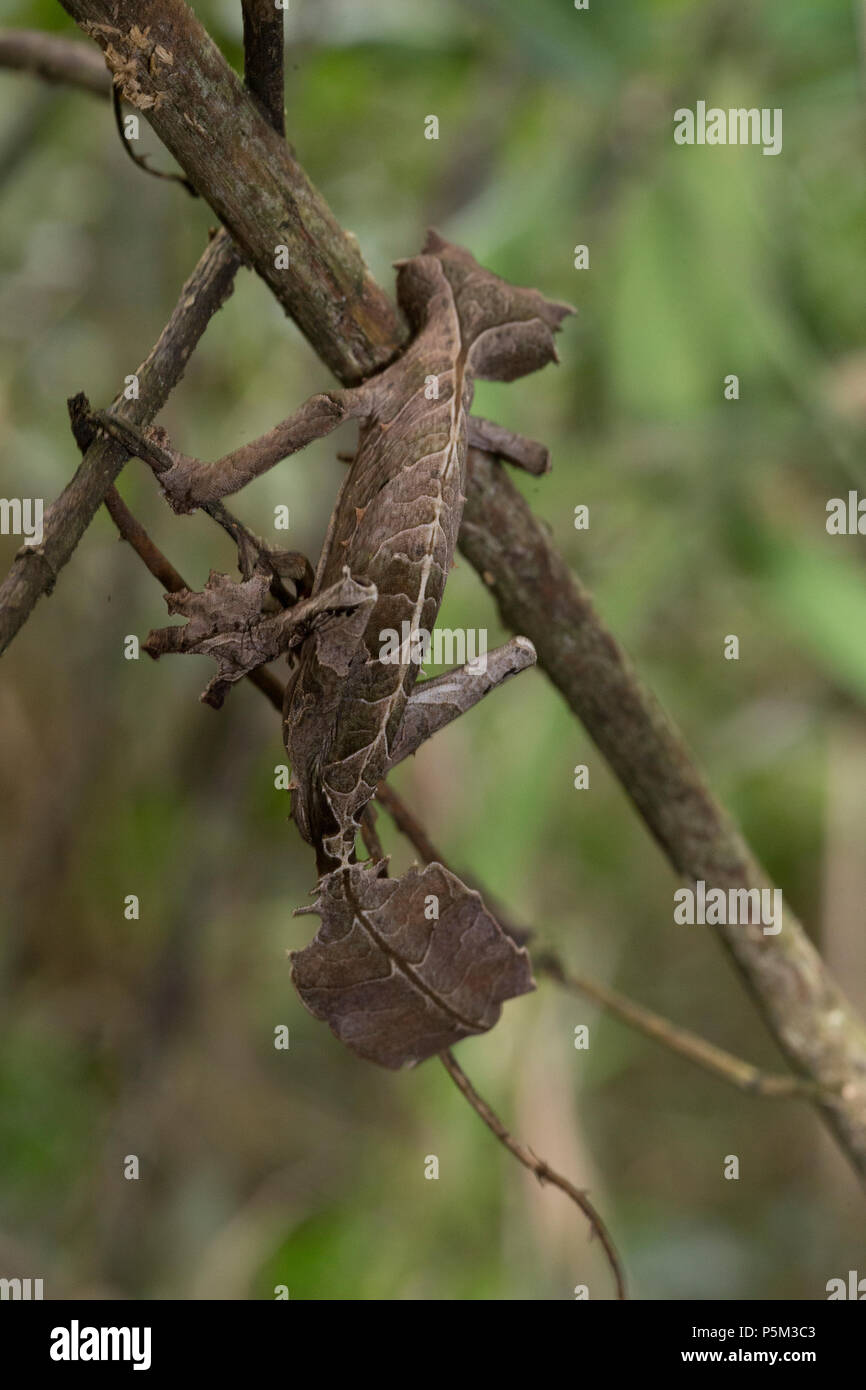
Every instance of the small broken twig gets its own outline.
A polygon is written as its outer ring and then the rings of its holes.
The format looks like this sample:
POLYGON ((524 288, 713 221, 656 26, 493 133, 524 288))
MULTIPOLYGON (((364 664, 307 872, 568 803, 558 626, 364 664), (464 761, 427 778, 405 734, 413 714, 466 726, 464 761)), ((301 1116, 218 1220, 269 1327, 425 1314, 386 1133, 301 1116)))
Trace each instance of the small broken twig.
POLYGON ((116 127, 124 150, 136 167, 152 177, 178 183, 194 198, 198 198, 198 193, 192 183, 185 175, 170 171, 165 171, 152 168, 148 162, 149 156, 136 153, 124 129, 121 92, 117 86, 112 86, 112 103, 116 127))

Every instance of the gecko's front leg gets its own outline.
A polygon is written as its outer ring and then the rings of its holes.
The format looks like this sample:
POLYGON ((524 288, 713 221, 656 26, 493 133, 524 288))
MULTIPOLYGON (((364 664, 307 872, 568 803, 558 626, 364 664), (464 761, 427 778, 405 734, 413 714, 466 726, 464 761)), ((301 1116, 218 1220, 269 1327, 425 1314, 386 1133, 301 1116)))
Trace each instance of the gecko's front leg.
POLYGON ((164 431, 156 428, 144 433, 110 412, 97 412, 94 418, 103 431, 119 441, 134 457, 139 457, 152 468, 175 512, 186 513, 238 491, 284 458, 292 455, 314 440, 327 435, 347 419, 364 415, 369 407, 369 393, 361 387, 313 395, 296 411, 267 433, 212 463, 182 454, 173 448, 164 431))
POLYGON ((416 685, 406 704, 401 724, 393 746, 387 772, 412 754, 435 733, 471 708, 494 689, 521 671, 536 664, 537 658, 533 643, 525 636, 516 636, 484 657, 483 662, 475 661, 416 685))
POLYGON ((481 417, 470 415, 467 421, 467 442, 469 447, 483 450, 535 476, 541 476, 550 470, 550 456, 546 446, 528 437, 518 434, 481 417))

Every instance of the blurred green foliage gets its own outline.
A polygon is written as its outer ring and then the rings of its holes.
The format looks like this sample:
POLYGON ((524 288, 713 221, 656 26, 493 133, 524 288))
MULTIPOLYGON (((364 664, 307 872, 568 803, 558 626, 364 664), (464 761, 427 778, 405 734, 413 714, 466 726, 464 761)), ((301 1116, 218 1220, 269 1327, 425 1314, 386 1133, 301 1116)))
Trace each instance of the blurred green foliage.
MULTIPOLYGON (((288 131, 301 160, 386 287, 432 223, 498 272, 579 307, 561 338, 562 366, 511 386, 480 384, 476 410, 552 445, 554 474, 519 482, 772 871, 858 1003, 865 1004, 863 819, 866 592, 862 538, 826 536, 825 501, 866 483, 862 454, 866 416, 862 8, 846 0, 627 0, 577 13, 567 1, 293 0, 286 20, 288 131), (784 153, 674 146, 673 110, 696 103, 784 108, 784 153), (739 374, 741 400, 724 401, 722 379, 739 374), (740 661, 722 660, 726 634, 740 636, 740 661), (590 270, 573 269, 574 246, 590 246, 590 270), (590 530, 574 531, 576 504, 590 506, 590 530), (440 117, 439 142, 422 138, 428 113, 440 117)), ((0 1043, 0 1272, 46 1278, 46 1295, 270 1298, 277 1283, 306 1299, 562 1299, 581 1281, 605 1298, 610 1281, 578 1218, 504 1156, 435 1063, 396 1077, 358 1062, 301 1009, 283 955, 307 940, 315 921, 290 915, 314 885, 314 869, 272 778, 283 756, 277 718, 252 688, 237 689, 220 716, 196 703, 207 663, 124 661, 123 637, 162 623, 161 592, 101 515, 6 657, 1 684, 4 868, 0 1043), (140 1156, 141 1180, 123 1180, 124 1155, 140 1156), (141 920, 123 919, 126 894, 140 895, 141 920), (290 1051, 273 1050, 277 1024, 291 1027, 290 1051), (439 1155, 440 1181, 424 1181, 425 1155, 439 1155)), ((459 1049, 470 1076, 522 1139, 591 1190, 622 1246, 638 1296, 820 1299, 827 1279, 864 1265, 863 1219, 853 1181, 809 1109, 740 1096, 541 980, 536 996, 509 1004, 497 1029, 459 1049), (572 1047, 578 1023, 592 1025, 589 1052, 572 1047), (728 1153, 741 1158, 739 1182, 721 1177, 728 1153)), ((541 673, 527 673, 431 743, 395 780, 444 853, 571 962, 771 1070, 782 1066, 749 1000, 709 934, 672 925, 673 877, 601 760, 541 673), (572 768, 589 764, 590 791, 572 790, 572 768)), ((0 72, 0 429, 4 494, 56 496, 77 464, 63 402, 79 388, 105 404, 155 340, 213 220, 206 207, 137 172, 124 157, 105 103, 0 72)), ((184 449, 212 458, 280 419, 329 376, 256 279, 244 271, 161 419, 184 449)), ((316 556, 352 437, 348 430, 282 465, 237 501, 239 515, 266 536, 278 502, 291 506, 291 544, 316 556)), ((202 517, 174 519, 137 462, 120 481, 125 498, 191 584, 233 564, 228 542, 202 517)), ((463 561, 452 576, 440 623, 501 630, 483 585, 463 561)), ((241 65, 239 3, 203 0, 195 8, 231 61, 241 65)), ((6 23, 74 33, 55 0, 6 0, 6 23)), ((413 855, 381 812, 378 826, 399 870, 413 855)), ((162 168, 171 162, 148 132, 142 140, 162 168)), ((4 569, 18 542, 0 537, 4 569)))

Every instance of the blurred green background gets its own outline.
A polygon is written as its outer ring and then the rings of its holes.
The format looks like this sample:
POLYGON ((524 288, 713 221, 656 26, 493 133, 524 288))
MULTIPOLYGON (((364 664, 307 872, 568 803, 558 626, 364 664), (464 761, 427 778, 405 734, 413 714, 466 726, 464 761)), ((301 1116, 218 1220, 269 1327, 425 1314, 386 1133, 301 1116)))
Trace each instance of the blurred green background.
MULTIPOLYGON (((666 707, 858 1006, 865 1006, 866 579, 862 538, 826 536, 826 499, 866 485, 864 6, 851 0, 625 0, 578 14, 569 0, 293 0, 286 19, 288 132, 303 164, 389 290, 392 260, 417 250, 430 223, 503 275, 579 307, 560 339, 561 366, 510 386, 480 385, 476 410, 552 445, 553 475, 519 483, 666 707), (673 110, 696 103, 784 108, 784 153, 674 146, 673 110), (740 401, 722 399, 726 374, 740 375, 740 401), (724 636, 739 635, 740 661, 723 660, 724 636), (574 531, 576 504, 590 506, 590 530, 574 531), (439 115, 439 142, 423 139, 426 115, 439 115), (573 269, 574 245, 586 243, 591 268, 573 269)), ((567 1299, 578 1282, 607 1298, 611 1280, 582 1220, 555 1190, 541 1190, 496 1144, 435 1062, 396 1076, 357 1060, 304 1011, 291 987, 284 953, 308 941, 317 919, 291 917, 314 885, 314 864, 273 781, 284 755, 276 716, 253 688, 237 688, 219 715, 197 703, 208 661, 124 661, 123 638, 163 623, 161 590, 101 514, 3 661, 0 695, 4 878, 0 991, 0 1274, 45 1277, 46 1297, 269 1298, 280 1283, 297 1299, 567 1299), (123 898, 140 895, 141 920, 124 920, 123 898), (139 1155, 140 1181, 123 1179, 125 1155, 139 1155), (272 1046, 277 1024, 291 1029, 289 1052, 272 1046), (440 1180, 424 1180, 429 1154, 439 1156, 440 1180)), ((470 1077, 520 1137, 594 1195, 643 1298, 823 1298, 827 1279, 866 1269, 862 1195, 809 1107, 742 1096, 543 980, 535 996, 508 1003, 498 1027, 458 1049, 470 1077), (740 1181, 723 1179, 725 1155, 740 1156, 740 1181), (590 1050, 574 1050, 574 1027, 590 1024, 590 1050)), ((710 932, 672 924, 672 874, 584 733, 540 672, 526 673, 438 737, 393 779, 456 869, 472 873, 564 959, 770 1070, 783 1064, 710 932), (590 790, 572 789, 575 764, 589 764, 590 790)), ((80 388, 105 405, 152 346, 214 218, 175 186, 146 178, 123 155, 107 103, 0 72, 0 441, 3 495, 55 497, 77 465, 64 400, 80 388)), ((259 281, 243 271, 161 419, 182 448, 210 459, 272 425, 331 379, 259 281)), ((237 500, 237 513, 262 534, 317 556, 352 436, 350 428, 282 465, 237 500), (272 532, 275 504, 291 506, 290 536, 272 532)), ((137 461, 121 477, 124 497, 194 588, 213 566, 233 573, 230 544, 204 517, 174 518, 137 461)), ((500 631, 486 589, 464 561, 453 572, 440 623, 500 631)), ((195 8, 231 61, 240 67, 240 4, 203 0, 195 8)), ((4 0, 4 22, 76 34, 54 0, 4 0)), ((413 857, 382 811, 378 827, 398 870, 413 857)), ((141 142, 161 168, 171 161, 147 130, 141 142)), ((0 537, 3 571, 19 542, 0 537)))

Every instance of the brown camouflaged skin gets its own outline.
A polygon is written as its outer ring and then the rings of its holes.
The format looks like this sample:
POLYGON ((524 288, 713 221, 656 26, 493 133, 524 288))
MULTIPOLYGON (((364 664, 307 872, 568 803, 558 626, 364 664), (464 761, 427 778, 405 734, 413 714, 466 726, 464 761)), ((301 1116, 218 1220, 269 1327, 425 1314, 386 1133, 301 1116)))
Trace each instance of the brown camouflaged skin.
POLYGON ((456 544, 464 501, 467 421, 475 377, 508 381, 556 361, 553 335, 569 310, 532 290, 513 287, 478 265, 469 253, 431 233, 421 254, 399 265, 398 300, 416 332, 406 352, 389 368, 357 389, 364 396, 358 448, 335 508, 316 577, 314 595, 338 580, 346 567, 355 582, 375 584, 376 600, 309 638, 286 694, 283 731, 294 777, 293 813, 304 837, 317 848, 320 872, 351 861, 359 819, 385 770, 419 667, 409 651, 397 663, 379 660, 384 629, 433 631, 456 544), (431 376, 438 381, 438 399, 427 400, 424 390, 431 376))

